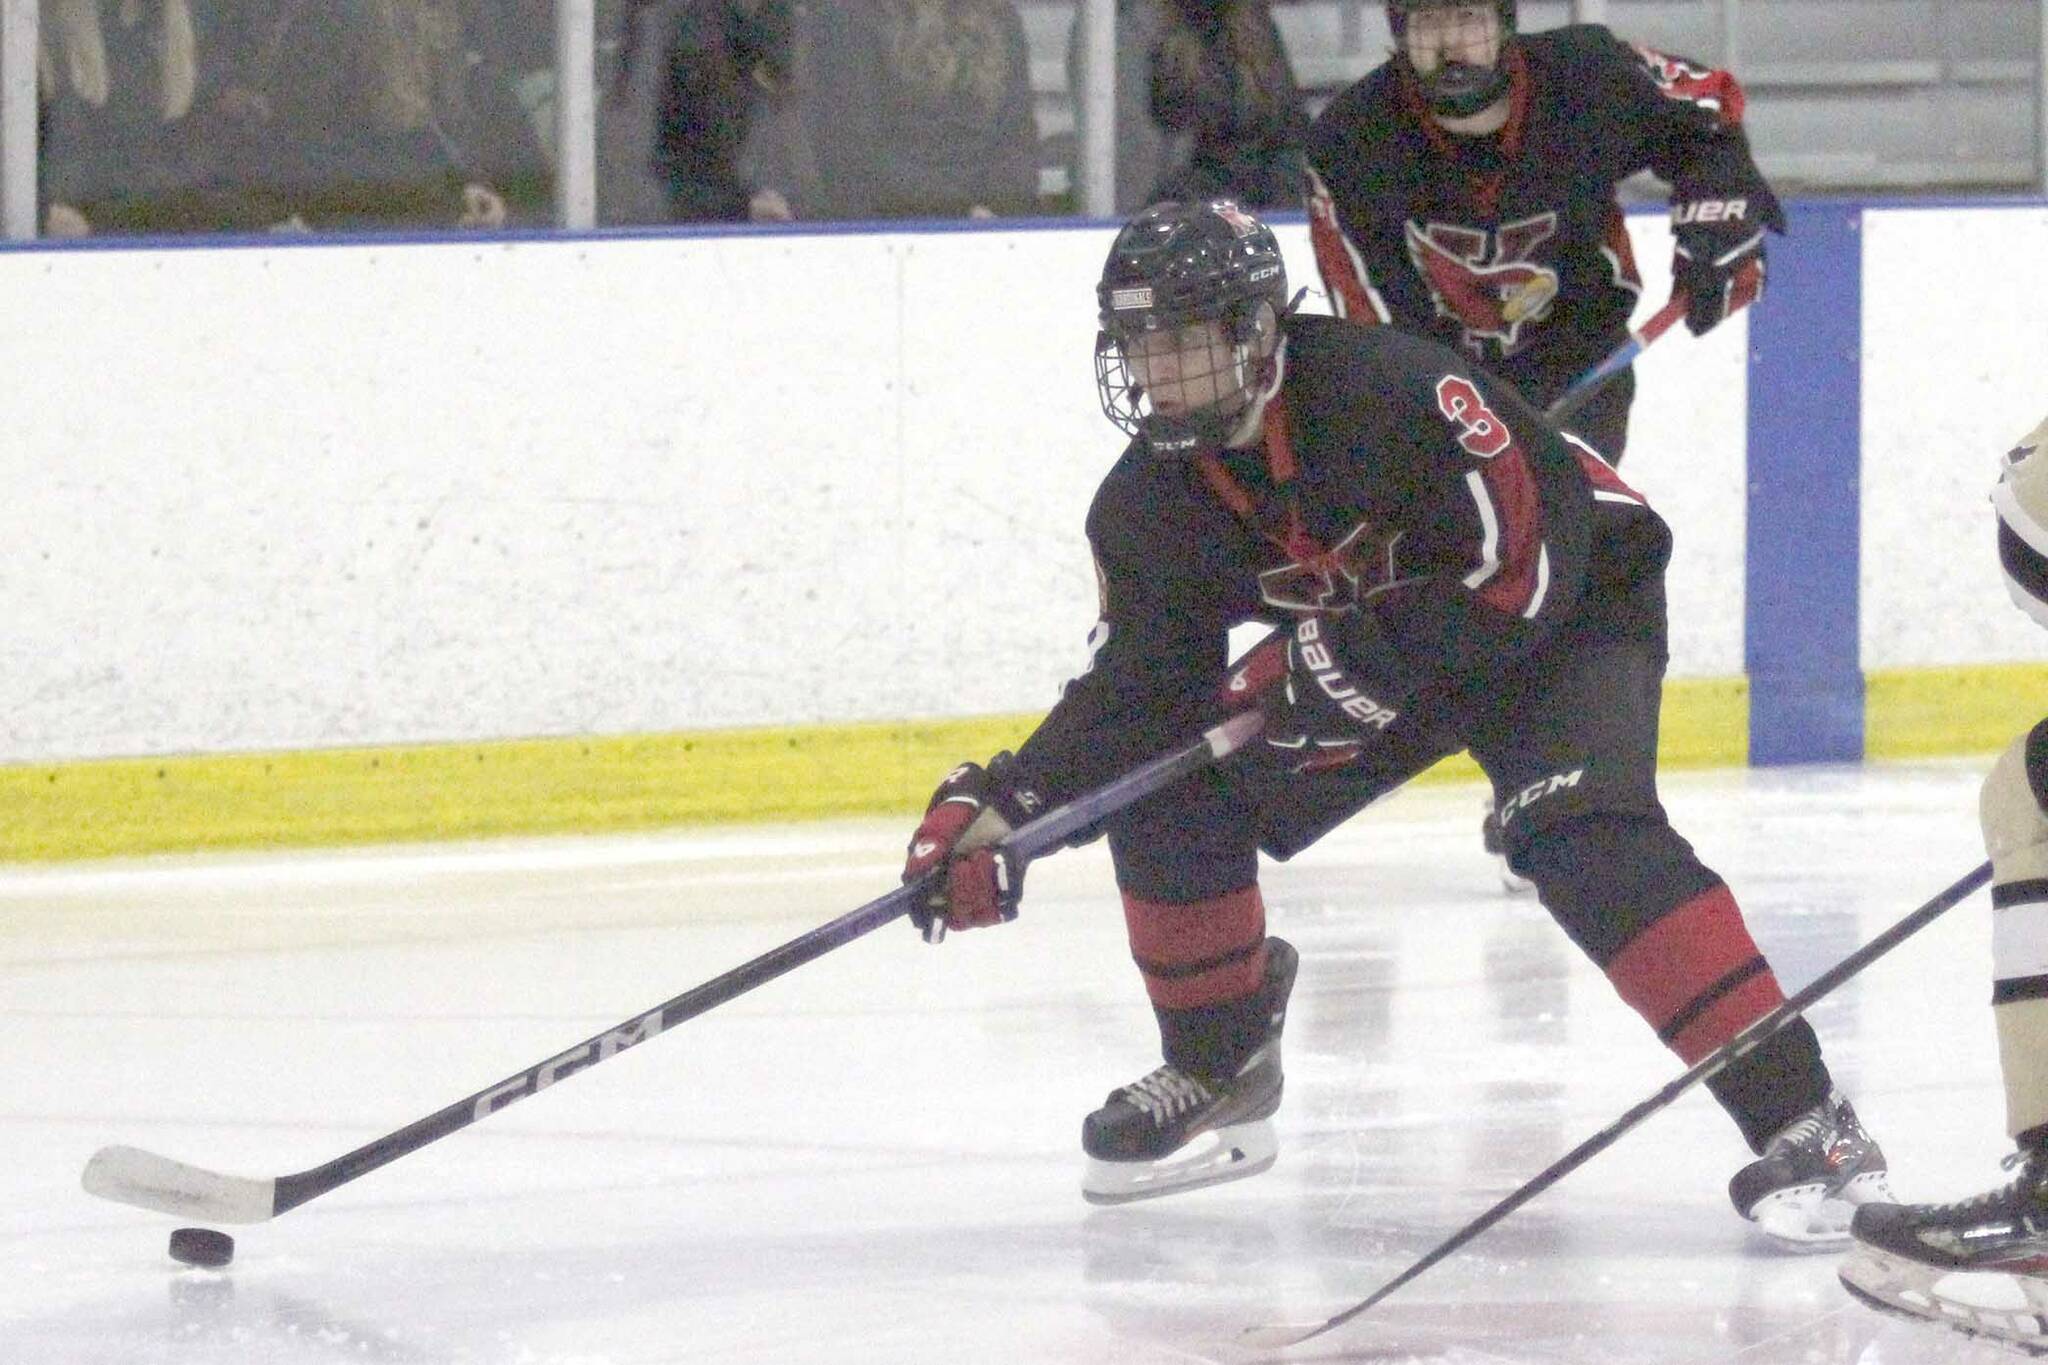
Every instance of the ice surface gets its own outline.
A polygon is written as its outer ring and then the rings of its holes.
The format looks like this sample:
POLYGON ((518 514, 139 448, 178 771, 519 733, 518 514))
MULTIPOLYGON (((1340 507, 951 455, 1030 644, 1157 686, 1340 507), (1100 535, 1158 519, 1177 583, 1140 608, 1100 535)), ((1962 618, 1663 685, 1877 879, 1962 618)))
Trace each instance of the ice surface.
MULTIPOLYGON (((1321 1319, 1350 1305, 1680 1069, 1532 901, 1504 897, 1478 847, 1475 787, 1405 793, 1265 877, 1274 927, 1301 947, 1277 1167, 1254 1179, 1124 1208, 1091 1209, 1078 1194, 1080 1116, 1157 1059, 1103 851, 1068 853, 1034 867, 1022 920, 929 948, 895 924, 623 1056, 239 1237, 237 1263, 223 1274, 179 1269, 163 1253, 171 1219, 87 1197, 78 1177, 94 1149, 122 1142, 237 1176, 272 1177, 316 1165, 518 1070, 862 903, 893 885, 902 821, 264 858, 213 857, 0 872, 0 1241, 0 1360, 88 1365, 148 1362, 899 1363, 1233 1361, 1246 1326, 1321 1319)), ((1291 1358, 1470 1365, 1808 1365, 2010 1361, 1998 1349, 1871 1313, 1836 1287, 1832 1257, 1773 1254, 1730 1212, 1723 1187, 1746 1151, 1712 1101, 1695 1092, 1363 1319, 1291 1358)), ((1665 791, 1678 825, 1730 880, 1791 990, 1976 865, 1975 764, 1672 776, 1665 791)), ((1814 1010, 1832 1062, 1911 1198, 1960 1196, 2001 1181, 2002 1106, 1989 1008, 1988 903, 1981 893, 1814 1010)))

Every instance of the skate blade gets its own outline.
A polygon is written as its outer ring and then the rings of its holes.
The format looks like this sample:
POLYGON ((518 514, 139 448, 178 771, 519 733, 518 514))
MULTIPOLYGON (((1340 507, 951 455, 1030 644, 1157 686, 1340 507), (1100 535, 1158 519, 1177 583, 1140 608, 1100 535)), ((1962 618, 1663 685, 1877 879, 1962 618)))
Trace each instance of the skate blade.
POLYGON ((1980 1337, 2035 1356, 2048 1355, 2048 1315, 2017 1277, 2008 1274, 1955 1272, 1927 1266, 1859 1242, 1838 1268, 1838 1280, 1848 1293, 1870 1308, 1893 1315, 1943 1325, 1967 1335, 1980 1337))
POLYGON ((1747 1214, 1767 1240, 1778 1249, 1802 1253, 1814 1253, 1839 1249, 1847 1244, 1854 1205, 1846 1201, 1827 1199, 1823 1185, 1813 1184, 1776 1191, 1756 1203, 1747 1214))
POLYGON ((1750 1214, 1766 1237, 1778 1248, 1799 1253, 1825 1252, 1846 1247, 1851 1239, 1851 1228, 1856 1208, 1867 1203, 1897 1203, 1889 1187, 1887 1171, 1875 1170, 1853 1176, 1836 1195, 1828 1195, 1820 1185, 1801 1186, 1765 1197, 1750 1214))
POLYGON ((1082 1187, 1083 1198, 1095 1205, 1118 1205, 1246 1178, 1270 1169, 1277 1158, 1277 1139, 1270 1121, 1260 1120, 1228 1126, 1201 1135, 1177 1152, 1158 1161, 1112 1161, 1089 1157, 1082 1187))

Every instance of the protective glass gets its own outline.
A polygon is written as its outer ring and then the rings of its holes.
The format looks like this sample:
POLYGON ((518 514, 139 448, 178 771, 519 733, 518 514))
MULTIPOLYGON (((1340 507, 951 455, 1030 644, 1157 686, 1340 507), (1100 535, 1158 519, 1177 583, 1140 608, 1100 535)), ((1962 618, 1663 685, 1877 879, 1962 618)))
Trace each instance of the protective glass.
POLYGON ((16 132, 39 132, 41 229, 48 236, 483 229, 550 225, 557 220, 551 114, 557 80, 554 0, 293 0, 41 0, 36 125, 16 132))

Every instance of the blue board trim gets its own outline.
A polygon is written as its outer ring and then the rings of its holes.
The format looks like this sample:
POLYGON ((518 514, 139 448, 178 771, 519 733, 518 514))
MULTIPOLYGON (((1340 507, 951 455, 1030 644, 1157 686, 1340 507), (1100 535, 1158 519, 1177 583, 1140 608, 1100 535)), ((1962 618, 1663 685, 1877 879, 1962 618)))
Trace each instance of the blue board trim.
POLYGON ((1860 664, 1860 485, 1862 209, 1854 205, 1810 202, 1789 205, 1790 235, 1771 243, 1768 293, 1749 316, 1745 655, 1750 684, 1750 762, 1755 765, 1860 761, 1864 753, 1864 685, 1860 664))

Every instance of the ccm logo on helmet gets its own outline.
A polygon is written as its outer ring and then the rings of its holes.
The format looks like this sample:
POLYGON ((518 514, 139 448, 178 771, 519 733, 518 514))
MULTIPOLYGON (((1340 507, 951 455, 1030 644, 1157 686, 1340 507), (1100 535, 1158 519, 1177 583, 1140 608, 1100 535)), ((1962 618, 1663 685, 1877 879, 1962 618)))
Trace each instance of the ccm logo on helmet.
POLYGON ((1338 667, 1327 645, 1321 639, 1319 619, 1308 616, 1297 627, 1296 640, 1300 658, 1320 687, 1351 719, 1364 726, 1384 730, 1398 717, 1398 712, 1359 692, 1338 667))
POLYGON ((1724 200, 1701 200, 1676 206, 1671 213, 1671 221, 1674 226, 1696 223, 1739 222, 1746 218, 1749 203, 1745 198, 1724 200))

